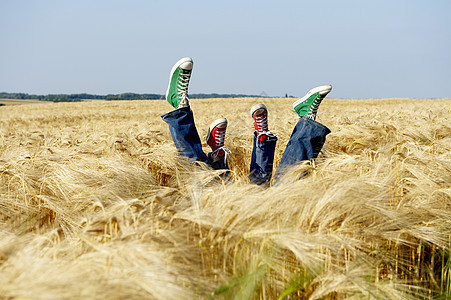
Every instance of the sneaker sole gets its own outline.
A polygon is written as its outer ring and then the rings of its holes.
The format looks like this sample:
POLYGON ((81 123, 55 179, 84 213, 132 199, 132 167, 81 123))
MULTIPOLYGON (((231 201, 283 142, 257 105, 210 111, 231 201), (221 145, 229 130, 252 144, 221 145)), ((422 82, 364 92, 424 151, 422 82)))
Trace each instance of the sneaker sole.
POLYGON ((263 104, 256 104, 258 105, 254 105, 250 110, 251 117, 253 117, 253 115, 257 110, 262 109, 267 110, 266 106, 263 104))
POLYGON ((176 62, 172 68, 169 77, 169 81, 167 89, 165 94, 165 98, 167 101, 169 91, 170 83, 173 75, 177 68, 185 63, 191 63, 191 66, 188 65, 187 68, 181 68, 187 70, 192 70, 193 66, 193 61, 191 58, 187 57, 185 57, 176 62))
POLYGON ((298 105, 303 102, 307 99, 313 94, 315 93, 319 93, 325 96, 332 90, 332 86, 330 85, 322 85, 324 86, 319 86, 312 89, 303 97, 293 103, 293 109, 298 105))
POLYGON ((206 139, 207 143, 210 137, 211 132, 213 129, 215 127, 219 125, 224 123, 226 125, 222 127, 219 128, 226 128, 228 123, 227 119, 226 118, 222 118, 214 121, 210 126, 207 135, 206 139))

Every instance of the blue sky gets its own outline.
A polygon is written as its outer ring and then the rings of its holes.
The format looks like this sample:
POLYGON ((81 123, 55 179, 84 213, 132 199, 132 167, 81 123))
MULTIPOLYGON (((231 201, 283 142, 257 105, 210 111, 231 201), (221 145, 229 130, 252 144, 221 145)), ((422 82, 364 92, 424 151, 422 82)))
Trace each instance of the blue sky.
POLYGON ((393 97, 432 98, 451 97, 451 0, 390 0, 368 1, 335 0, 313 1, 202 1, 86 0, 68 1, 46 0, 0 0, 0 91, 38 94, 61 93, 83 93, 103 94, 127 92, 164 94, 172 65, 180 58, 190 55, 194 60, 194 69, 190 87, 190 93, 234 93, 259 94, 264 91, 271 96, 295 95, 302 96, 312 87, 329 83, 333 85, 332 98, 382 98, 393 97))

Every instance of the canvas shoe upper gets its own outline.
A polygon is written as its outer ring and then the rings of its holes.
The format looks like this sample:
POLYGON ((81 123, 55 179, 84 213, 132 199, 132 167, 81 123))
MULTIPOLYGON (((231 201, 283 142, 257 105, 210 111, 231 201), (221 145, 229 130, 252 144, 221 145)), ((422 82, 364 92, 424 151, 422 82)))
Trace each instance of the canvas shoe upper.
POLYGON ((213 158, 221 157, 225 155, 231 153, 224 145, 226 129, 227 129, 227 119, 222 118, 214 121, 210 126, 207 135, 206 140, 207 144, 212 148, 212 154, 213 158))
POLYGON ((265 105, 263 104, 257 104, 252 107, 250 111, 251 115, 254 120, 254 127, 257 133, 257 136, 260 141, 263 141, 267 139, 267 134, 269 133, 268 126, 267 113, 267 109, 265 105))
POLYGON ((188 91, 188 87, 193 67, 193 62, 191 58, 187 57, 179 60, 173 67, 170 74, 168 87, 165 96, 167 101, 175 108, 187 107, 189 106, 188 91))
POLYGON ((257 137, 259 141, 264 141, 268 139, 268 136, 276 136, 276 134, 268 130, 268 112, 266 106, 263 104, 257 104, 252 107, 250 111, 251 115, 254 120, 254 127, 257 133, 257 137))
POLYGON ((324 85, 312 89, 303 97, 293 103, 293 108, 300 117, 304 116, 309 118, 315 121, 318 108, 321 102, 332 89, 332 85, 324 85))

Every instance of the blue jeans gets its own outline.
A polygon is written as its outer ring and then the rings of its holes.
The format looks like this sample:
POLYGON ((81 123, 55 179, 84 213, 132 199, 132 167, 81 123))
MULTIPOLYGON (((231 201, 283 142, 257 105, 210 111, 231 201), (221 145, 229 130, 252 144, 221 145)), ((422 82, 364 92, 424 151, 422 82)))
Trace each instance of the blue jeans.
POLYGON ((326 137, 331 131, 325 126, 320 123, 305 117, 301 117, 294 128, 286 147, 278 167, 274 176, 274 180, 276 183, 288 168, 302 161, 310 160, 316 158, 324 145, 326 137))
MULTIPOLYGON (((325 142, 326 136, 330 131, 327 127, 315 121, 308 118, 301 117, 295 127, 288 142, 281 160, 274 176, 276 182, 289 167, 303 161, 313 159, 317 157, 325 142)), ((161 116, 164 121, 168 123, 170 132, 178 153, 178 154, 187 158, 191 161, 201 161, 207 163, 214 169, 228 169, 228 165, 225 158, 214 163, 210 152, 208 156, 203 152, 201 142, 194 121, 193 114, 190 108, 187 107, 174 110, 161 116)), ((276 147, 277 137, 270 135, 266 141, 259 141, 255 132, 254 138, 249 177, 251 183, 261 185, 265 185, 269 184, 272 175, 275 147, 276 147)))
POLYGON ((274 155, 277 140, 277 136, 269 135, 266 141, 259 141, 257 136, 257 132, 254 132, 253 141, 253 148, 251 158, 250 171, 249 176, 250 182, 259 185, 268 185, 271 179, 273 167, 274 155))
POLYGON ((198 161, 206 163, 216 170, 221 169, 229 169, 229 167, 225 157, 217 161, 213 161, 212 155, 210 152, 207 156, 203 151, 201 142, 194 122, 193 113, 189 107, 179 108, 161 116, 164 121, 168 124, 171 135, 179 155, 188 158, 191 162, 198 161))

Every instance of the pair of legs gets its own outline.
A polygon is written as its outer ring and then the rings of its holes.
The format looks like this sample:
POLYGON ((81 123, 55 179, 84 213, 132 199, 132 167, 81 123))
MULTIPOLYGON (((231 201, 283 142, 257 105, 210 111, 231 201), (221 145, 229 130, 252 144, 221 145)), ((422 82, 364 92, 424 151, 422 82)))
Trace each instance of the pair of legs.
MULTIPOLYGON (((171 71, 169 84, 166 94, 166 100, 176 109, 160 117, 168 124, 171 135, 179 155, 187 158, 192 161, 201 161, 206 163, 214 169, 228 169, 227 156, 230 152, 224 145, 227 119, 219 119, 213 122, 209 129, 206 140, 212 151, 206 155, 203 151, 201 141, 194 122, 193 113, 189 106, 188 93, 188 87, 193 65, 191 58, 183 58, 175 64, 171 71)), ((324 144, 326 136, 330 131, 327 127, 315 121, 317 110, 321 101, 331 91, 331 86, 327 85, 312 89, 302 98, 293 103, 293 108, 300 117, 292 133, 278 167, 274 176, 276 181, 285 172, 287 168, 299 162, 316 158, 324 144)), ((262 103, 251 107, 251 115, 254 121, 255 128, 249 178, 251 182, 260 185, 269 183, 272 175, 275 149, 277 141, 276 134, 268 130, 268 115, 267 108, 262 103)))

